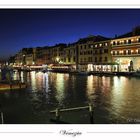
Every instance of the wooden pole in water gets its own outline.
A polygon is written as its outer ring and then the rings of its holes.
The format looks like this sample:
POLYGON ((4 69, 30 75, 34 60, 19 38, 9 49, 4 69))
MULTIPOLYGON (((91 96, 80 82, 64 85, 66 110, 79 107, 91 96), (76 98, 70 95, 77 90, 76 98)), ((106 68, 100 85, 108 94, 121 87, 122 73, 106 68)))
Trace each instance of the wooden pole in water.
POLYGON ((94 123, 93 116, 93 105, 91 104, 89 104, 89 111, 90 119, 90 123, 93 124, 94 123))
POLYGON ((60 113, 59 108, 57 108, 55 113, 56 119, 57 120, 61 119, 60 118, 60 113))
POLYGON ((4 124, 4 121, 3 112, 1 112, 1 123, 4 124))
POLYGON ((1 103, 0 106, 0 112, 1 120, 1 124, 4 124, 4 120, 3 113, 1 107, 1 103))

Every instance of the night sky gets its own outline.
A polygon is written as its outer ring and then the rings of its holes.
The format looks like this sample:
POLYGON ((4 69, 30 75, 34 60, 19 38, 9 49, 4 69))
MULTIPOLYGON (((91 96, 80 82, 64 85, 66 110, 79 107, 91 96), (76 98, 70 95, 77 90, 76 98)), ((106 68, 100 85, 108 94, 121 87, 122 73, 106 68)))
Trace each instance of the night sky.
POLYGON ((48 46, 54 45, 58 43, 71 43, 76 41, 80 38, 85 37, 89 35, 101 35, 107 37, 114 37, 115 34, 120 35, 128 32, 132 30, 135 26, 140 25, 140 9, 15 9, 1 9, 0 12, 0 58, 4 58, 17 53, 20 49, 27 47, 48 46))

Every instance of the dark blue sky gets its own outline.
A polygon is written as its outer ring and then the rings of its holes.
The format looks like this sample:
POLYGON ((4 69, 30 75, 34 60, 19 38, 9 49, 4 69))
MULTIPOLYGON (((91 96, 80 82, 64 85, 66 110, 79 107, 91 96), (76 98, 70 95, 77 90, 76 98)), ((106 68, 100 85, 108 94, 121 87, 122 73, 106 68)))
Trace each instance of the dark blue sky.
POLYGON ((0 57, 7 57, 14 54, 24 47, 34 47, 39 46, 54 45, 57 43, 68 43, 76 41, 80 38, 85 37, 89 35, 102 35, 106 37, 114 37, 115 34, 120 35, 127 32, 131 31, 135 26, 140 25, 140 9, 8 9, 1 9, 0 12, 0 57))

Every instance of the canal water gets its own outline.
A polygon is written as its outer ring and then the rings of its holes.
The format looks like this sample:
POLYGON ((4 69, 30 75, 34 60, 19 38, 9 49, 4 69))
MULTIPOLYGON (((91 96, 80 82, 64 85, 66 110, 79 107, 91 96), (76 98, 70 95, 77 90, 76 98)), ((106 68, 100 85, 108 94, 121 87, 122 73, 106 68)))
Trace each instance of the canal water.
MULTIPOLYGON (((68 74, 48 72, 44 73, 32 71, 28 73, 21 73, 22 81, 26 80, 29 86, 25 89, 9 91, 0 91, 0 102, 4 116, 4 123, 9 124, 51 124, 50 119, 55 117, 55 115, 49 112, 57 108, 66 108, 75 107, 86 106, 90 103, 92 103, 94 107, 94 124, 129 124, 140 123, 140 78, 131 77, 115 76, 84 76, 68 74)), ((60 114, 60 120, 64 121, 68 123, 77 124, 89 124, 90 122, 89 112, 85 109, 86 110, 64 112, 60 114)), ((19 77, 18 73, 14 73, 14 79, 18 79, 19 77)))

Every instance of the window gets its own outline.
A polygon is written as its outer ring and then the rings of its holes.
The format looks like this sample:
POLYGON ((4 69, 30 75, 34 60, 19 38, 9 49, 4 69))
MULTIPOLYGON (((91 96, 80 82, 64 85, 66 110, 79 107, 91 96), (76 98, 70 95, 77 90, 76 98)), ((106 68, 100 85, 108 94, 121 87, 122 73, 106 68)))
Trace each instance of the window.
POLYGON ((108 60, 108 58, 106 56, 104 60, 106 63, 108 60))
POLYGON ((92 55, 92 51, 90 51, 91 56, 92 55))
POLYGON ((99 51, 95 50, 95 54, 98 54, 98 52, 99 51))
POLYGON ((90 48, 93 48, 93 45, 90 45, 90 48))
POLYGON ((126 55, 126 50, 122 51, 124 52, 124 55, 126 55))
POLYGON ((86 45, 85 44, 84 49, 86 49, 86 45))
POLYGON ((140 38, 138 38, 138 42, 140 42, 140 38))
POLYGON ((124 44, 126 44, 126 40, 124 40, 124 44))
POLYGON ((70 62, 70 56, 68 59, 68 62, 70 62))
POLYGON ((95 62, 97 62, 97 57, 95 57, 95 62))
POLYGON ((115 51, 113 51, 113 55, 115 55, 115 51))
POLYGON ((113 41, 113 45, 116 45, 115 41, 113 41))
POLYGON ((131 54, 131 50, 128 50, 128 54, 131 54))
POLYGON ((140 54, 140 49, 138 49, 138 54, 140 54))
POLYGON ((117 51, 117 55, 119 55, 119 51, 117 51))
POLYGON ((128 44, 131 44, 131 39, 129 39, 128 42, 128 44))
POLYGON ((102 50, 100 48, 100 54, 102 54, 102 50))
POLYGON ((91 58, 89 56, 88 58, 88 62, 91 62, 91 58))
POLYGON ((104 53, 108 53, 108 49, 104 49, 104 53))
POLYGON ((99 61, 102 62, 102 57, 101 58, 100 56, 99 61))
POLYGON ((86 58, 84 58, 84 62, 86 62, 86 58))
POLYGON ((82 62, 83 60, 81 57, 80 61, 82 62))
POLYGON ((73 61, 75 62, 75 57, 73 57, 73 61))
POLYGON ((121 42, 117 41, 117 45, 121 44, 119 43, 121 42))

